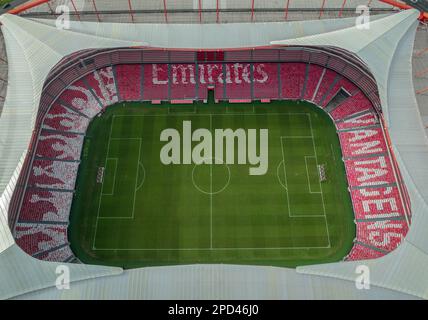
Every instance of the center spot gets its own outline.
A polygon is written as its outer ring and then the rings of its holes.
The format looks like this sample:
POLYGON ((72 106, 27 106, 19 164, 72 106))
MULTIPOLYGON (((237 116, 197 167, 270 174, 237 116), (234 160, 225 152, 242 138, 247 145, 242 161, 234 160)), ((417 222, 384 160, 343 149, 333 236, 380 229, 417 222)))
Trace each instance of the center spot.
POLYGON ((221 192, 226 189, 230 181, 231 173, 230 175, 230 170, 227 164, 198 164, 200 165, 195 165, 192 171, 192 182, 196 189, 205 194, 213 195, 221 192))

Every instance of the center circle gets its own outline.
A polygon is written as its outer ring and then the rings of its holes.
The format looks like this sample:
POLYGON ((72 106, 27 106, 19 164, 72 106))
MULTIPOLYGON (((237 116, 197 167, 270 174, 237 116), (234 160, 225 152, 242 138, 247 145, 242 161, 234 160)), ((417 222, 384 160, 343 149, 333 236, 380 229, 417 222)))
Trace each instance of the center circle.
POLYGON ((205 194, 212 195, 217 194, 225 190, 229 184, 231 176, 230 167, 226 164, 216 164, 214 159, 212 159, 212 164, 197 164, 193 167, 192 174, 192 180, 193 184, 198 191, 205 194))

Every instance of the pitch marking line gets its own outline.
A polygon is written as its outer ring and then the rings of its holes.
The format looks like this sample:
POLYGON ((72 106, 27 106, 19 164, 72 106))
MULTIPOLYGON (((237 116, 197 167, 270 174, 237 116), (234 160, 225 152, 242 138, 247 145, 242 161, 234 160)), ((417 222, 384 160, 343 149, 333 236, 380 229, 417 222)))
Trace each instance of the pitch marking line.
POLYGON ((135 213, 135 205, 136 195, 138 187, 138 179, 140 164, 141 150, 142 140, 140 137, 139 141, 139 145, 138 158, 136 166, 136 174, 134 190, 133 203, 132 215, 132 219, 134 219, 135 213))
POLYGON ((287 176, 285 162, 284 150, 282 140, 284 138, 293 138, 293 136, 280 136, 282 155, 282 159, 281 163, 283 164, 284 177, 284 181, 285 185, 284 187, 286 191, 288 207, 288 214, 290 218, 294 218, 307 217, 307 218, 314 217, 314 218, 319 217, 323 217, 326 215, 322 214, 313 214, 315 215, 309 214, 295 214, 293 215, 291 210, 288 186, 287 176))
MULTIPOLYGON (((319 180, 320 189, 320 193, 323 207, 323 213, 325 214, 319 215, 292 215, 290 207, 288 189, 288 185, 287 181, 285 163, 284 150, 283 146, 282 139, 287 138, 304 138, 311 139, 312 141, 314 151, 314 155, 316 162, 317 167, 318 163, 314 138, 310 114, 306 114, 309 120, 311 136, 280 136, 282 155, 282 160, 284 168, 285 190, 286 188, 287 199, 289 211, 289 218, 304 217, 323 217, 325 221, 326 231, 328 239, 328 248, 332 247, 331 246, 331 242, 329 232, 325 206, 322 187, 319 180)), ((310 189, 310 184, 309 187, 310 189)))
POLYGON ((315 246, 313 247, 264 247, 252 248, 248 247, 226 248, 107 248, 93 249, 96 251, 209 251, 233 251, 256 250, 290 250, 325 249, 330 249, 330 246, 315 246))
POLYGON ((306 156, 304 157, 305 161, 305 164, 307 176, 308 185, 309 189, 309 193, 312 194, 321 194, 321 192, 319 191, 313 191, 311 190, 311 186, 308 167, 307 160, 307 158, 315 158, 315 156, 306 156))
POLYGON ((139 168, 143 170, 141 171, 143 174, 144 175, 141 183, 140 184, 139 186, 138 184, 136 191, 138 191, 143 185, 145 181, 146 175, 146 171, 144 166, 143 163, 140 162, 139 164, 139 168))
MULTIPOLYGON (((211 197, 211 243, 210 248, 127 248, 101 248, 99 249, 95 247, 98 224, 98 219, 134 219, 135 207, 135 200, 136 192, 141 186, 143 182, 140 186, 136 186, 134 193, 133 212, 132 217, 99 217, 102 194, 100 197, 95 228, 95 232, 94 236, 92 249, 96 251, 184 251, 217 250, 221 251, 228 250, 287 250, 320 249, 326 249, 331 248, 328 226, 325 210, 324 199, 323 200, 324 215, 302 215, 294 216, 290 215, 291 211, 289 210, 290 217, 324 217, 325 220, 329 245, 327 246, 289 247, 245 248, 247 247, 237 248, 212 248, 212 194, 211 197)), ((317 159, 311 121, 311 115, 307 113, 255 113, 255 109, 253 105, 253 113, 239 113, 235 114, 231 113, 215 114, 205 114, 189 113, 195 116, 211 116, 248 115, 305 115, 309 117, 312 136, 281 136, 282 162, 284 165, 284 175, 286 186, 284 186, 287 192, 287 202, 289 207, 288 190, 284 157, 282 138, 312 138, 315 154, 316 161, 317 159)), ((179 116, 186 115, 183 113, 169 113, 169 106, 168 109, 168 114, 129 115, 113 115, 109 135, 107 156, 109 153, 111 140, 140 140, 139 149, 139 155, 137 164, 136 185, 138 182, 138 176, 139 168, 142 164, 140 163, 141 149, 141 138, 111 138, 113 127, 113 122, 116 117, 134 117, 157 116, 179 116)), ((194 106, 194 110, 196 111, 196 106, 194 106)), ((211 180, 211 189, 212 187, 212 178, 211 180)), ((107 158, 106 157, 105 164, 106 165, 107 158)), ((320 189, 322 195, 322 189, 320 189)))
MULTIPOLYGON (((241 115, 256 116, 261 115, 265 116, 274 115, 278 116, 293 115, 299 115, 306 116, 309 114, 307 113, 282 113, 272 112, 269 112, 265 113, 202 113, 190 114, 193 116, 225 116, 236 115, 243 116, 241 115)), ((169 117, 167 116, 176 117, 185 116, 185 114, 183 113, 166 113, 164 114, 150 114, 130 115, 126 114, 120 115, 113 115, 113 117, 169 117)))
MULTIPOLYGON (((213 162, 215 161, 211 161, 210 170, 210 247, 212 250, 213 246, 213 177, 212 173, 213 169, 213 162)), ((212 132, 212 115, 210 115, 210 132, 212 132)), ((193 179, 193 174, 192 177, 193 179)))
MULTIPOLYGON (((97 215, 95 226, 94 238, 93 240, 92 249, 94 250, 96 249, 95 245, 96 241, 98 226, 98 224, 102 199, 102 194, 100 194, 99 198, 99 202, 98 206, 97 215)), ((104 163, 104 167, 106 167, 107 162, 107 158, 110 150, 111 137, 113 128, 113 124, 115 117, 113 116, 112 118, 109 135, 107 151, 106 158, 104 163)), ((104 180, 103 180, 101 188, 101 190, 103 190, 104 184, 104 180)))
MULTIPOLYGON (((102 220, 115 219, 130 219, 130 220, 134 219, 135 213, 135 206, 136 192, 138 189, 138 185, 137 187, 138 182, 138 178, 140 165, 140 158, 142 139, 140 138, 111 138, 111 140, 135 140, 139 141, 139 154, 137 163, 136 178, 134 189, 133 202, 132 216, 104 216, 97 218, 102 220)), ((104 195, 101 195, 101 199, 102 197, 104 195)))
MULTIPOLYGON (((321 193, 321 196, 324 214, 326 230, 327 232, 329 246, 331 246, 331 243, 330 238, 326 211, 324 197, 321 181, 319 179, 319 185, 321 193)), ((315 140, 312 137, 313 148, 316 162, 316 166, 318 167, 318 158, 316 150, 315 140)), ((313 136, 313 129, 312 125, 311 114, 308 113, 307 115, 309 120, 310 128, 311 135, 313 136)))
POLYGON ((168 107, 168 114, 176 115, 180 115, 180 114, 184 115, 189 114, 196 114, 197 112, 197 110, 196 105, 193 105, 192 111, 178 112, 171 111, 171 108, 174 110, 175 109, 183 108, 183 107, 168 107))
MULTIPOLYGON (((229 104, 226 107, 226 114, 229 115, 237 115, 256 114, 255 111, 255 107, 253 104, 252 107, 251 112, 237 112, 237 110, 233 110, 231 113, 230 110, 236 107, 230 107, 229 104)), ((239 108, 239 104, 237 107, 239 108)))
MULTIPOLYGON (((114 195, 115 188, 115 184, 116 178, 117 168, 118 158, 107 158, 106 161, 107 164, 109 160, 114 160, 115 165, 114 170, 113 182, 112 191, 109 193, 103 193, 104 189, 104 183, 105 177, 103 177, 102 191, 101 196, 107 195, 105 196, 110 196, 114 195)), ((106 167, 105 167, 106 169, 108 168, 106 167)))

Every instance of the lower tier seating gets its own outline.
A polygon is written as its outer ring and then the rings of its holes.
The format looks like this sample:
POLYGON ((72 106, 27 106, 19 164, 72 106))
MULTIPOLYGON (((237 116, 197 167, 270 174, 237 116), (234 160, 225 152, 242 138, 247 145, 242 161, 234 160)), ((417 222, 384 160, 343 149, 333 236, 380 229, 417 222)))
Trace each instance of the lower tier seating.
POLYGON ((117 91, 115 82, 115 78, 112 67, 107 67, 97 70, 87 75, 85 79, 95 95, 97 99, 101 104, 104 107, 114 104, 118 101, 117 91))
POLYGON ((373 221, 357 222, 357 237, 358 241, 362 242, 371 246, 388 251, 388 252, 394 250, 401 242, 406 234, 408 230, 407 224, 405 220, 382 220, 378 221, 373 221))
POLYGON ((382 129, 379 125, 379 127, 364 129, 358 129, 356 130, 339 132, 339 136, 341 144, 343 156, 346 158, 354 157, 358 157, 379 154, 383 154, 387 152, 387 148, 383 134, 382 129))
POLYGON ((293 100, 300 99, 305 79, 306 65, 305 63, 282 63, 280 68, 281 86, 281 95, 283 99, 291 99, 293 100))
POLYGON ((137 64, 129 64, 124 65, 115 65, 116 79, 116 83, 118 88, 120 99, 123 101, 137 101, 141 100, 142 95, 141 91, 142 87, 141 83, 142 79, 142 66, 137 64))
POLYGON ((388 155, 381 155, 367 158, 361 158, 350 160, 345 160, 346 172, 347 170, 348 183, 350 187, 372 186, 377 185, 390 184, 395 182, 395 179, 392 166, 388 155))
POLYGON ((51 261, 68 262, 74 255, 71 249, 68 245, 67 245, 55 250, 42 253, 42 254, 38 255, 38 259, 44 260, 47 261, 51 261))
POLYGON ((55 189, 61 189, 72 190, 74 189, 78 166, 79 164, 76 162, 66 162, 46 160, 36 159, 33 162, 28 182, 29 186, 40 188, 55 189))
POLYGON ((376 125, 379 123, 378 117, 376 116, 374 112, 370 112, 358 115, 349 118, 338 120, 336 123, 336 128, 339 130, 351 129, 360 127, 364 127, 376 125))
POLYGON ((15 228, 15 238, 18 245, 29 255, 35 255, 58 247, 67 243, 67 225, 32 224, 26 223, 18 223, 15 228))
POLYGON ((84 114, 90 118, 94 117, 101 109, 101 105, 89 89, 82 80, 78 80, 67 88, 61 95, 59 99, 65 103, 66 105, 71 107, 84 114))
POLYGON ((306 87, 304 92, 303 99, 308 101, 312 101, 314 95, 318 85, 321 77, 323 73, 324 68, 317 65, 311 64, 309 67, 308 73, 308 77, 306 83, 306 87))
POLYGON ((348 98, 342 103, 338 106, 332 111, 330 113, 331 117, 335 120, 339 120, 353 115, 365 111, 372 109, 371 103, 364 95, 360 90, 358 93, 348 98))
POLYGON ((276 63, 255 63, 253 66, 254 92, 254 99, 278 99, 279 95, 279 85, 278 80, 279 78, 278 73, 279 65, 276 63))
POLYGON ((62 160, 79 160, 80 156, 81 149, 83 144, 84 136, 82 135, 74 134, 58 133, 54 132, 42 131, 39 137, 36 152, 36 157, 48 158, 62 160))
POLYGON ((73 197, 73 193, 69 192, 61 192, 27 189, 26 193, 25 193, 19 217, 20 221, 33 222, 68 222, 69 216, 69 210, 70 210, 73 197))
POLYGON ((351 190, 351 198, 353 203, 354 211, 356 219, 366 219, 389 218, 403 216, 404 218, 404 212, 398 188, 399 187, 393 186, 387 187, 370 187, 351 190))
POLYGON ((43 124, 42 128, 48 129, 67 132, 72 132, 85 133, 87 128, 89 124, 89 119, 78 114, 79 113, 74 112, 57 102, 53 104, 49 111, 46 115, 43 124))
POLYGON ((346 260, 351 260, 349 261, 356 260, 362 260, 373 259, 381 257, 386 254, 385 253, 385 252, 372 249, 357 243, 355 243, 351 251, 346 258, 346 260))

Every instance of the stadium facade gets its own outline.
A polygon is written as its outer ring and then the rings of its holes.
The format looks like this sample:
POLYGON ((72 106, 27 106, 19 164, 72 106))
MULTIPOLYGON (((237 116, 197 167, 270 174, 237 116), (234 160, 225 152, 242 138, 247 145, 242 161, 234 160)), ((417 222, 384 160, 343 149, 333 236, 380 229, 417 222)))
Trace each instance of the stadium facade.
POLYGON ((7 94, 0 118, 0 171, 0 253, 0 266, 1 298, 138 298, 217 299, 250 298, 256 299, 367 298, 428 298, 428 280, 423 275, 428 265, 428 238, 426 234, 428 207, 428 174, 425 167, 428 159, 428 143, 419 114, 412 82, 411 56, 419 13, 415 10, 407 10, 400 13, 372 17, 370 33, 356 27, 354 18, 309 21, 194 25, 140 24, 84 22, 71 22, 71 31, 57 29, 53 20, 29 19, 7 14, 0 18, 8 55, 9 72, 7 94), (264 267, 216 265, 200 265, 144 268, 125 271, 119 268, 73 264, 68 264, 72 283, 70 290, 59 291, 55 288, 56 270, 59 263, 41 261, 28 256, 17 246, 10 230, 10 206, 31 145, 45 81, 55 65, 69 55, 82 50, 133 47, 142 47, 176 49, 218 49, 267 48, 272 47, 279 48, 286 46, 319 46, 323 48, 339 48, 350 52, 367 65, 378 85, 380 104, 389 133, 393 150, 409 195, 412 223, 407 236, 399 247, 391 253, 379 259, 299 267, 295 269, 264 267), (357 290, 355 286, 356 269, 361 263, 369 267, 371 276, 371 290, 357 290))

